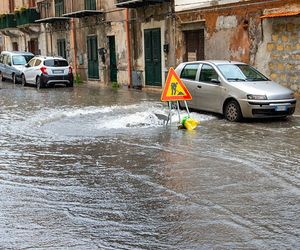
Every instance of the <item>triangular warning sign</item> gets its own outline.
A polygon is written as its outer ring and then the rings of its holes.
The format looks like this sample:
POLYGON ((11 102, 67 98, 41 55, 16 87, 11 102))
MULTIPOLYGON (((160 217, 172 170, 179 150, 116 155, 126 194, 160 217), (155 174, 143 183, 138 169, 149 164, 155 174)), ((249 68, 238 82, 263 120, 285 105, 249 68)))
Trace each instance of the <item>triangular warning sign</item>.
POLYGON ((177 75, 172 66, 169 70, 168 74, 163 91, 161 97, 161 101, 174 101, 187 100, 191 100, 192 98, 188 90, 181 80, 177 75))

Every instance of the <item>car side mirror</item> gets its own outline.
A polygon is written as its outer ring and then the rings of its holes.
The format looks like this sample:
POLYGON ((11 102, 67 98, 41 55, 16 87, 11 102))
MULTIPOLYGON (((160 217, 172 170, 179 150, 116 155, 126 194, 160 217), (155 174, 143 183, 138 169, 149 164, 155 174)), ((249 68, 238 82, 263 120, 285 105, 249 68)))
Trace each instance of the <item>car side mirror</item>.
POLYGON ((11 62, 8 62, 8 65, 11 66, 12 66, 11 62))
POLYGON ((211 79, 212 84, 213 83, 220 84, 220 81, 217 79, 211 79))
POLYGON ((25 63, 25 67, 28 68, 31 66, 27 63, 26 65, 25 63))

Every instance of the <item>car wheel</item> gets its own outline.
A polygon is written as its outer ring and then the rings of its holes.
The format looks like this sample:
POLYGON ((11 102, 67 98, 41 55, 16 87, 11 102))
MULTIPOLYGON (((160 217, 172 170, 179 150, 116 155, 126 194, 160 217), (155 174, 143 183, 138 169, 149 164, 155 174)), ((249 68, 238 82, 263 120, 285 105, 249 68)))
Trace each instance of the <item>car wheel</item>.
POLYGON ((0 73, 1 77, 1 81, 5 81, 5 79, 2 72, 0 73))
POLYGON ((225 108, 224 115, 227 120, 233 122, 237 122, 241 120, 242 118, 242 113, 239 105, 237 101, 233 100, 227 103, 225 108))
POLYGON ((21 75, 22 81, 21 80, 22 86, 26 86, 27 85, 25 75, 23 74, 21 75))
POLYGON ((42 84, 40 77, 37 77, 36 80, 36 86, 38 90, 42 88, 43 87, 42 84))
POLYGON ((17 84, 17 81, 15 73, 14 75, 13 73, 12 78, 13 84, 17 84))

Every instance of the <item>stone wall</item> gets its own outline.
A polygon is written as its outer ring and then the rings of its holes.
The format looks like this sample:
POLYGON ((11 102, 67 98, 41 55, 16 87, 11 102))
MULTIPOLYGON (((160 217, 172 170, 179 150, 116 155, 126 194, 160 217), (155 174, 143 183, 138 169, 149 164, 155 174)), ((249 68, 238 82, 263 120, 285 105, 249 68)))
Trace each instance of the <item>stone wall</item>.
POLYGON ((271 26, 272 28, 269 41, 267 44, 267 53, 269 53, 269 60, 268 64, 270 76, 270 78, 279 83, 290 88, 295 91, 300 92, 300 26, 300 17, 279 17, 275 18, 272 18, 272 20, 266 20, 266 22, 271 22, 271 26))

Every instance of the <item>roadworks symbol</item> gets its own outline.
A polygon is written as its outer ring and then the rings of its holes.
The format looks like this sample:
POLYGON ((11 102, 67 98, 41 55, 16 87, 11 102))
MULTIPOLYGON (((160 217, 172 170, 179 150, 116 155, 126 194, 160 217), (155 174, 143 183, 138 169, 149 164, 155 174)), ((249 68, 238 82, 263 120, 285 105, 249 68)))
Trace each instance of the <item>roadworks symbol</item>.
POLYGON ((161 97, 161 101, 174 101, 187 100, 191 100, 192 98, 188 90, 181 80, 177 75, 173 68, 170 68, 163 91, 161 97))

